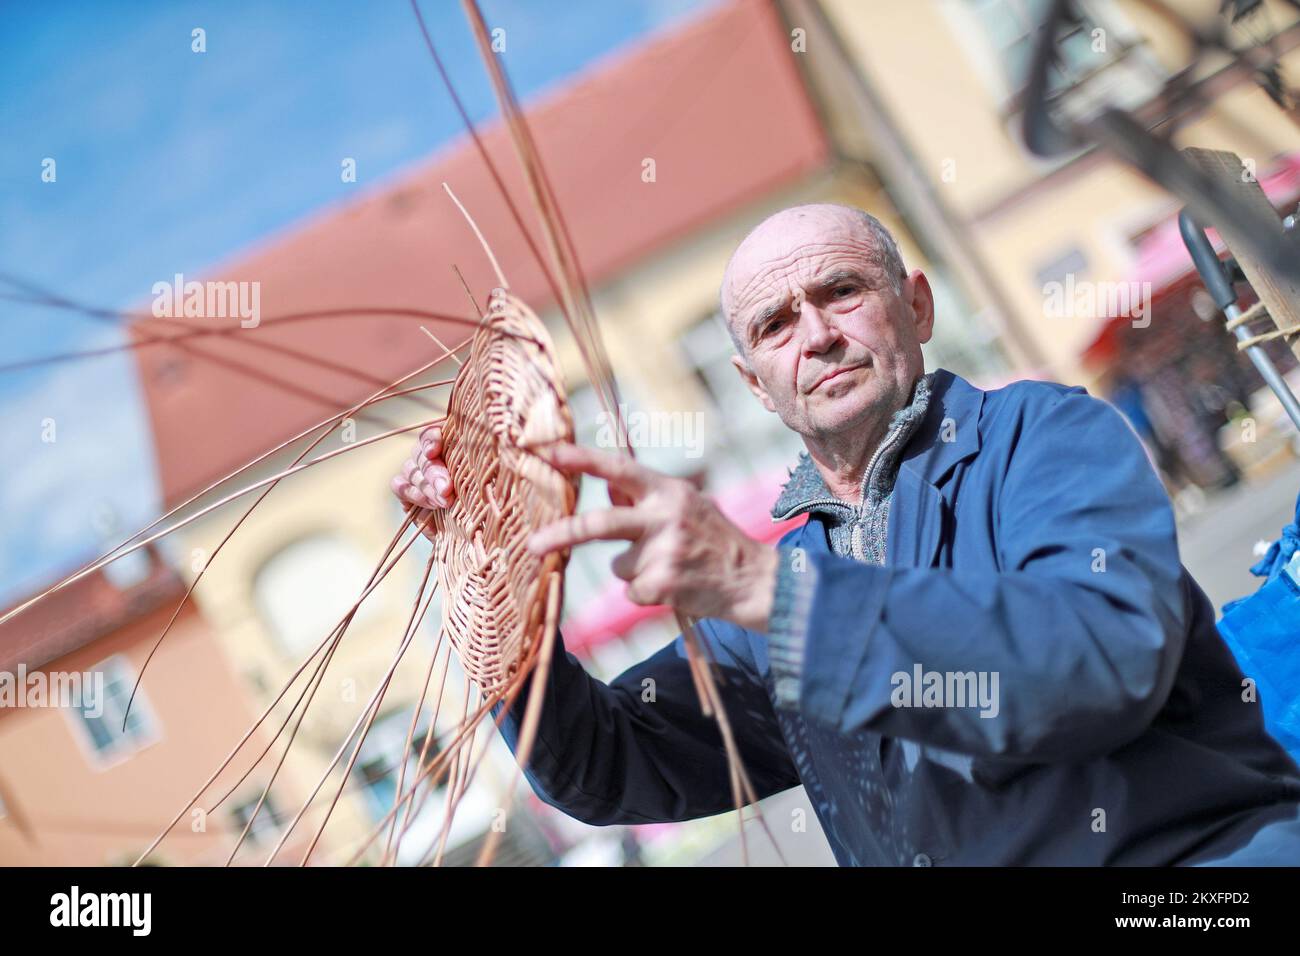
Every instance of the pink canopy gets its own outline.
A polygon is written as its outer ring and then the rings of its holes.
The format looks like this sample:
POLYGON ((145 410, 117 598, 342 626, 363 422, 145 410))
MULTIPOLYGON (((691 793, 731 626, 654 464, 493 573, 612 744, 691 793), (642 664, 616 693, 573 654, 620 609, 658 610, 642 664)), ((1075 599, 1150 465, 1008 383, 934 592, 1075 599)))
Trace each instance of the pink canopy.
MULTIPOLYGON (((1138 262, 1133 281, 1150 281, 1154 289, 1159 290, 1193 269, 1190 257, 1182 241, 1176 216, 1172 216, 1142 238, 1138 251, 1138 262)), ((1289 211, 1300 195, 1300 153, 1285 155, 1260 182, 1265 194, 1276 207, 1289 211)), ((1216 231, 1210 229, 1209 235, 1217 251, 1222 251, 1224 246, 1216 231)))

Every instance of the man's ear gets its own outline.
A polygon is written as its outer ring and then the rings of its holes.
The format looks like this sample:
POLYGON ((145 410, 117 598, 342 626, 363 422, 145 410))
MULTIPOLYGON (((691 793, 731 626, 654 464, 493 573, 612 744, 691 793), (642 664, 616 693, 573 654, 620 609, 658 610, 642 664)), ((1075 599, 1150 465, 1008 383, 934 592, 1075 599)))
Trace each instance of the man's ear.
POLYGON ((915 326, 919 343, 924 344, 929 342, 932 337, 935 316, 933 292, 926 276, 921 270, 915 269, 907 278, 904 290, 905 296, 910 288, 910 298, 909 302, 915 317, 915 326))
POLYGON ((776 409, 767 392, 743 358, 734 354, 731 358, 732 363, 747 386, 769 412, 775 413, 776 409))

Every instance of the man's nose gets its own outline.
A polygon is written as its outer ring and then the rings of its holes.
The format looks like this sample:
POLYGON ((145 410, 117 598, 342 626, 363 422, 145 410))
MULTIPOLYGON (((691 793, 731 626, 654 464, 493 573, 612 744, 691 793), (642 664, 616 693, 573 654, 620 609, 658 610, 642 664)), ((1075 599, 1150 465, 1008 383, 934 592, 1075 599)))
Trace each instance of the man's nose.
POLYGON ((827 322, 820 309, 805 300, 800 303, 800 324, 803 329, 803 348, 806 355, 822 354, 835 346, 840 338, 840 332, 835 326, 827 322))

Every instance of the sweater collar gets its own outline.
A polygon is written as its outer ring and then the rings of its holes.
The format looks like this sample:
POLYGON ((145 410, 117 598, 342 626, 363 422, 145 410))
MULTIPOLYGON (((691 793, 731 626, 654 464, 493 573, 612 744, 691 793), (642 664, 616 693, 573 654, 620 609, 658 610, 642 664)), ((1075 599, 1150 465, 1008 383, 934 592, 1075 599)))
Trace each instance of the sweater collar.
POLYGON ((920 376, 914 387, 909 404, 893 413, 884 439, 876 450, 863 476, 859 502, 853 503, 836 498, 829 490, 815 463, 806 451, 800 454, 800 458, 772 509, 772 520, 781 521, 814 509, 851 514, 869 504, 874 504, 887 495, 892 487, 904 450, 925 419, 930 402, 933 374, 920 376))

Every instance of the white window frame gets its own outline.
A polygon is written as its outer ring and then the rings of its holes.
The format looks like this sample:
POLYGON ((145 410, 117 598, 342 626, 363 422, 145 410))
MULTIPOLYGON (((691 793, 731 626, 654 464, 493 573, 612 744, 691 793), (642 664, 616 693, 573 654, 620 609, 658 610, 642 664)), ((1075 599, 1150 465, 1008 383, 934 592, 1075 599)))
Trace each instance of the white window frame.
POLYGON ((729 365, 735 350, 720 313, 713 312, 684 331, 678 341, 684 365, 711 385, 706 390, 710 400, 708 433, 723 436, 722 440, 709 443, 707 461, 707 490, 718 492, 726 489, 736 477, 727 475, 728 470, 751 480, 794 465, 804 446, 798 436, 787 428, 777 415, 764 409, 754 396, 747 394, 738 372, 729 365), (752 404, 742 406, 743 411, 721 407, 718 402, 727 396, 718 394, 719 386, 732 389, 741 401, 752 404), (758 448, 777 449, 774 454, 756 455, 752 451, 758 448), (721 380, 733 380, 734 386, 721 386, 721 380))
MULTIPOLYGON (((281 831, 280 810, 275 806, 271 794, 267 794, 266 798, 256 816, 243 843, 245 847, 267 846, 276 842, 281 831)), ((233 805, 229 811, 233 822, 236 839, 243 831, 247 821, 241 818, 241 812, 246 811, 251 814, 261 798, 261 792, 233 805)))
MULTIPOLYGON (((1003 50, 996 48, 983 18, 971 5, 972 0, 941 0, 941 8, 970 63, 996 103, 996 109, 1009 136, 1036 165, 1049 170, 1067 164, 1087 149, 1049 159, 1035 156, 1024 147, 1019 129, 1024 106, 1015 100, 1021 91, 1008 76, 1003 59, 1003 50)), ((1106 31, 1108 44, 1114 44, 1108 52, 1106 62, 1091 71, 1070 77, 1072 82, 1086 82, 1127 63, 1149 78, 1150 90, 1143 89, 1144 99, 1157 92, 1167 72, 1114 0, 1075 0, 1079 9, 1090 22, 1106 31)), ((999 0, 1006 4, 1022 4, 1024 0, 999 0)))
POLYGON ((109 746, 101 748, 96 741, 83 708, 69 706, 62 708, 73 727, 73 736, 78 742, 89 764, 97 770, 104 770, 123 763, 142 751, 162 740, 161 725, 156 717, 143 685, 139 687, 131 704, 131 714, 136 723, 136 732, 124 734, 119 729, 123 712, 115 707, 111 715, 108 708, 110 684, 116 682, 126 689, 120 704, 124 707, 139 674, 123 654, 114 654, 89 669, 87 673, 104 672, 104 714, 96 720, 103 720, 114 737, 109 746))
MULTIPOLYGON (((362 770, 376 758, 384 762, 386 769, 383 779, 392 779, 395 791, 397 778, 402 775, 400 763, 413 708, 398 708, 385 713, 375 720, 367 734, 360 757, 352 773, 356 785, 362 790, 367 808, 377 822, 391 811, 392 804, 375 791, 375 781, 366 779, 362 770)), ((432 715, 426 711, 421 714, 417 722, 403 784, 407 789, 414 783, 418 760, 432 715)), ((438 733, 436 729, 433 747, 437 747, 438 733)), ((445 780, 436 789, 441 790, 447 785, 445 780)))

